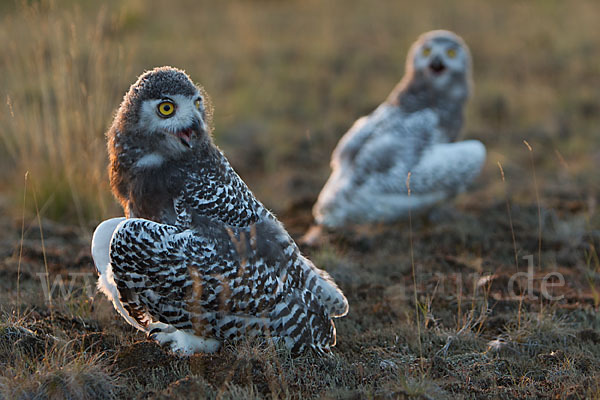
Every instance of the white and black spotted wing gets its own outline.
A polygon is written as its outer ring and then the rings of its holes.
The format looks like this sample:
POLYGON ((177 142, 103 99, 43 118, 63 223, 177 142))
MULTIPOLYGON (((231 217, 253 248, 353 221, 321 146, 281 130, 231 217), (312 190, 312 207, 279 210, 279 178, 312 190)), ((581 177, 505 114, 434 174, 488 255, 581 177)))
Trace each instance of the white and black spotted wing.
POLYGON ((277 243, 277 257, 284 257, 295 265, 294 271, 299 275, 296 279, 303 280, 317 298, 327 307, 332 316, 344 316, 348 310, 347 300, 327 273, 315 267, 313 263, 301 255, 299 248, 273 214, 260 203, 233 169, 220 151, 215 146, 207 148, 201 159, 212 161, 208 163, 197 162, 192 165, 182 164, 181 173, 187 172, 185 184, 169 210, 174 210, 177 216, 189 215, 189 222, 178 223, 177 217, 169 222, 183 228, 189 227, 202 231, 209 229, 217 230, 225 228, 235 230, 244 228, 265 226, 270 228, 258 232, 261 243, 277 243))
POLYGON ((335 330, 329 311, 307 285, 310 279, 303 279, 302 272, 278 247, 280 243, 261 243, 261 231, 268 228, 261 225, 246 229, 221 231, 207 238, 206 233, 191 229, 184 230, 171 226, 140 219, 131 219, 123 222, 116 228, 110 243, 110 262, 120 301, 128 314, 143 327, 153 326, 159 322, 204 338, 212 338, 222 341, 257 335, 266 335, 283 342, 294 351, 301 351, 308 347, 325 351, 335 343, 335 330))

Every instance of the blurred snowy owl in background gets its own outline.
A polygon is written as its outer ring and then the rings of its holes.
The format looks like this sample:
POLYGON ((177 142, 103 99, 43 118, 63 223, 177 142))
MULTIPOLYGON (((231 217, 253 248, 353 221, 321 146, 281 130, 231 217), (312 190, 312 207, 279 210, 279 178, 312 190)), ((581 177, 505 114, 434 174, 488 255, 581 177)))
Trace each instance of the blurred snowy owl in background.
POLYGON ((205 97, 184 72, 170 67, 161 67, 142 74, 125 96, 108 133, 109 171, 113 192, 121 203, 128 218, 113 218, 98 225, 92 241, 92 254, 100 276, 98 285, 126 321, 162 344, 169 344, 173 350, 185 353, 216 351, 223 341, 253 336, 269 336, 297 353, 308 348, 326 352, 336 341, 336 333, 332 318, 344 316, 348 310, 347 300, 327 273, 317 268, 301 254, 296 244, 277 220, 253 195, 213 142, 207 122, 205 97))
POLYGON ((436 30, 421 35, 411 47, 407 56, 405 76, 385 101, 369 115, 358 119, 341 139, 333 152, 331 162, 332 172, 312 211, 318 224, 331 227, 381 221, 391 221, 408 216, 409 209, 413 212, 425 211, 441 201, 452 197, 464 190, 479 174, 486 157, 485 145, 476 140, 456 142, 463 123, 463 110, 470 93, 471 79, 471 59, 467 45, 460 37, 450 31, 436 30), (410 171, 410 197, 408 192, 407 178, 410 171))

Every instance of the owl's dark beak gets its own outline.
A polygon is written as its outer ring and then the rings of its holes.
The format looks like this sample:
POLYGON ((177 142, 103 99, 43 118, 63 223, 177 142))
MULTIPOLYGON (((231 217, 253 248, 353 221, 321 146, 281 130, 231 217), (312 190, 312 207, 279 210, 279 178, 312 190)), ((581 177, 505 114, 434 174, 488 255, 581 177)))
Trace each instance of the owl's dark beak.
POLYGON ((429 69, 436 74, 439 74, 443 72, 446 68, 446 67, 441 59, 437 56, 435 57, 434 57, 429 66, 429 69))

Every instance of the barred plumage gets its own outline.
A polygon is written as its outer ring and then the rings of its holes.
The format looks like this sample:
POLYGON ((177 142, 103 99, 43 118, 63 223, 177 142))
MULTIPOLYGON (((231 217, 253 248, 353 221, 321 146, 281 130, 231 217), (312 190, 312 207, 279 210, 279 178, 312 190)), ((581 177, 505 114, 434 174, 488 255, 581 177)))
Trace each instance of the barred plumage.
POLYGON ((348 308, 347 301, 328 274, 317 268, 301 254, 295 243, 274 216, 257 200, 212 141, 206 126, 204 107, 188 107, 202 97, 182 71, 164 67, 142 75, 126 96, 108 135, 109 141, 111 184, 129 219, 107 220, 96 229, 92 247, 95 262, 100 274, 99 286, 129 323, 149 334, 161 343, 171 342, 174 349, 185 353, 216 350, 222 341, 257 335, 266 335, 283 342, 294 351, 301 351, 308 347, 323 351, 335 344, 335 328, 331 318, 346 315, 348 308), (179 119, 175 121, 155 115, 165 100, 179 119), (169 87, 169 77, 173 77, 177 87, 169 87))
POLYGON ((442 200, 447 199, 462 191, 479 173, 485 159, 485 147, 479 141, 471 140, 453 143, 459 135, 462 126, 464 105, 469 95, 471 75, 469 50, 463 40, 453 33, 446 31, 433 31, 424 34, 412 45, 407 58, 405 76, 385 102, 370 114, 357 120, 341 139, 333 152, 331 160, 332 173, 321 192, 313 210, 317 223, 333 227, 359 223, 393 220, 407 216, 409 210, 416 212, 425 210, 442 200), (410 171, 411 196, 408 195, 407 177, 410 171))

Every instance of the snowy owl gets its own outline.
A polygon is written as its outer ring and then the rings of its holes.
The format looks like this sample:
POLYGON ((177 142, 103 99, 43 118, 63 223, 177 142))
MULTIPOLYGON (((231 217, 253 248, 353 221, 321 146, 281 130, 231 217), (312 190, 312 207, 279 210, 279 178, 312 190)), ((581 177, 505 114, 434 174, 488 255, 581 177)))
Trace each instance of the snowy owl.
POLYGON ((333 152, 331 162, 332 172, 312 211, 318 224, 331 227, 381 221, 390 221, 408 216, 408 211, 420 212, 460 192, 477 177, 485 160, 486 151, 482 143, 475 140, 455 142, 462 127, 464 105, 470 94, 471 76, 471 61, 468 48, 461 38, 449 31, 437 30, 422 34, 411 47, 407 56, 405 76, 385 101, 369 115, 358 119, 341 139, 333 152))
POLYGON ((306 259, 278 220, 256 199, 213 142, 207 122, 204 94, 183 71, 168 67, 161 67, 142 74, 126 94, 108 134, 109 170, 112 189, 124 208, 127 218, 113 218, 98 225, 92 241, 92 254, 100 276, 98 286, 128 323, 176 351, 186 354, 216 351, 222 342, 258 335, 270 337, 298 353, 308 348, 326 352, 336 342, 336 333, 332 318, 344 316, 348 310, 347 300, 328 274, 306 259))

